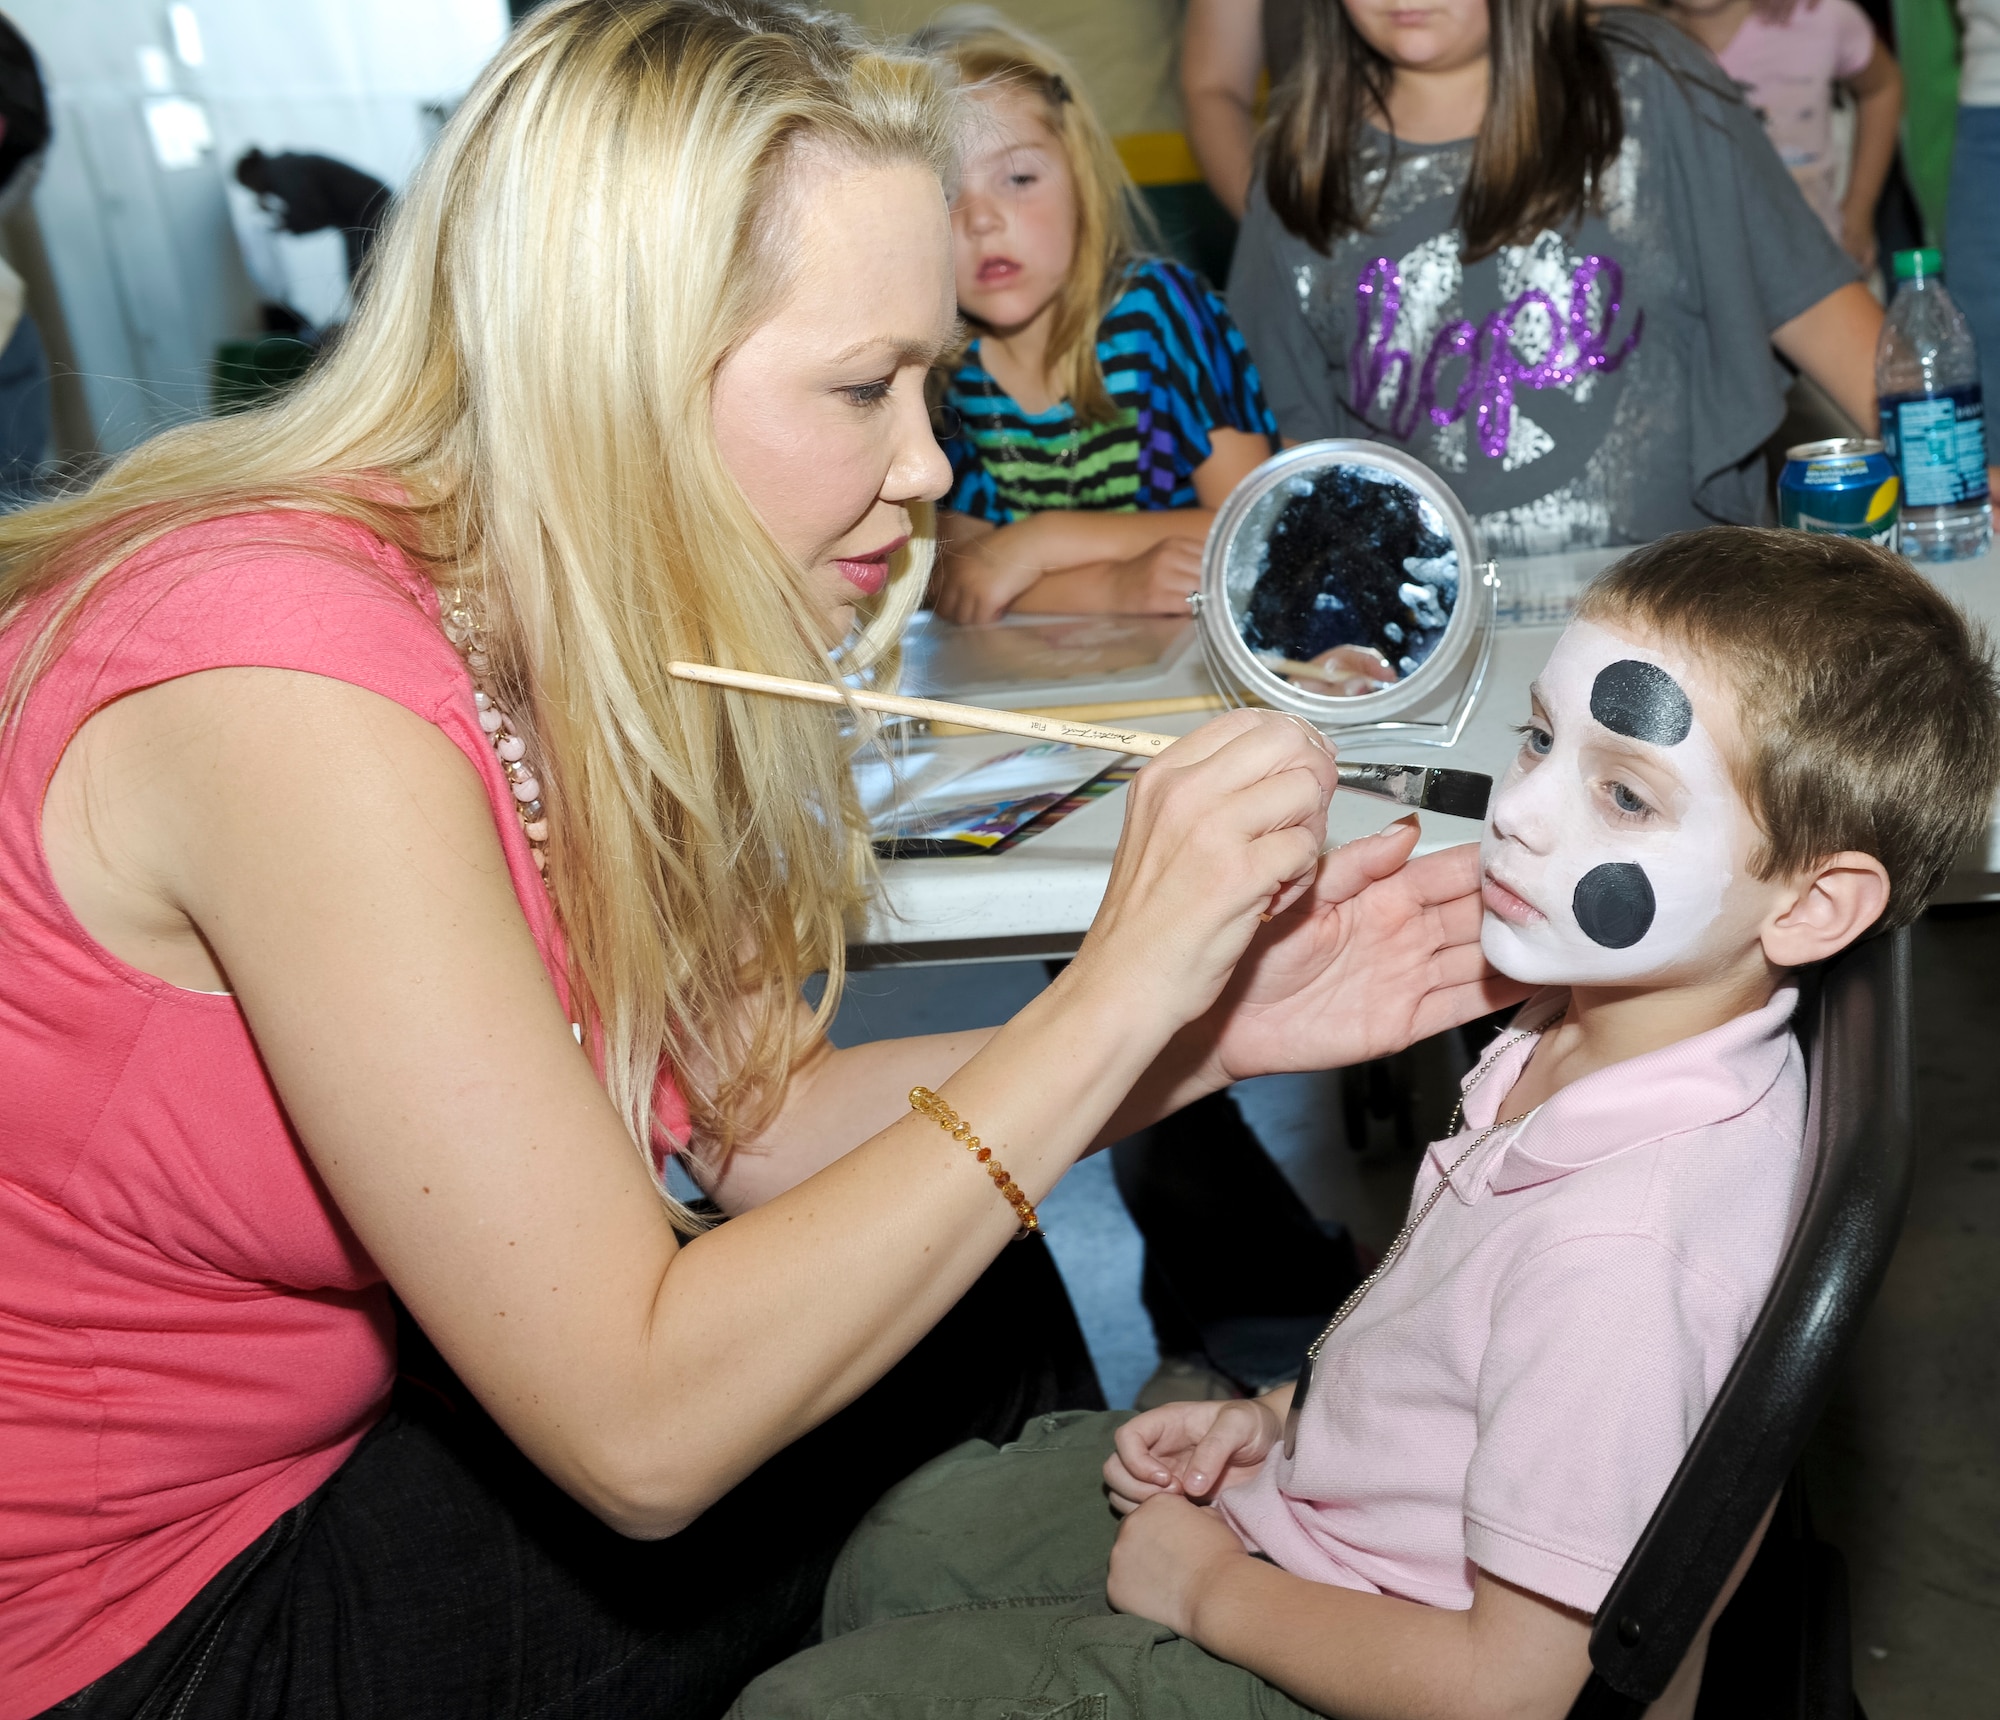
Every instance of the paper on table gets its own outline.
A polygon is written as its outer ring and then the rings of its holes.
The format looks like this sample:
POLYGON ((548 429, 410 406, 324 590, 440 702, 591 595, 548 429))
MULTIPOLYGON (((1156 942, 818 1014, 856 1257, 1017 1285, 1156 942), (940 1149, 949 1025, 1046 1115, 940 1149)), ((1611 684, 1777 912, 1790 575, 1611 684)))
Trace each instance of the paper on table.
POLYGON ((877 844, 900 850, 914 843, 964 845, 975 851, 989 850, 1122 760, 1118 755, 1056 743, 1037 743, 968 761, 964 742, 930 739, 913 742, 896 750, 894 769, 877 754, 864 754, 856 763, 856 783, 877 844))

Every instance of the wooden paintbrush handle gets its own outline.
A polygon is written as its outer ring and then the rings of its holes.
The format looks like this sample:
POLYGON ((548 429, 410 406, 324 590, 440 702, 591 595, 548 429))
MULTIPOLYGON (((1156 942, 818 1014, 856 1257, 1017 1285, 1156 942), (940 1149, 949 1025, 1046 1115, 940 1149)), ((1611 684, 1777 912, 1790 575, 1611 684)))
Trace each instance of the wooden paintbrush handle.
MULTIPOLYGON (((1218 694, 1210 694, 1087 704, 1028 707, 1014 714, 1101 724, 1116 724, 1132 718, 1220 711, 1229 707, 1218 694)), ((954 723, 937 722, 931 725, 931 733, 940 736, 976 732, 954 723)))
POLYGON ((889 714, 922 718, 975 730, 1071 744, 1136 755, 1157 756, 1179 737, 1133 729, 1101 726, 1058 717, 997 710, 920 698, 857 692, 845 696, 833 687, 796 679, 676 661, 669 664, 669 672, 677 678, 832 705, 850 702, 858 708, 889 714))

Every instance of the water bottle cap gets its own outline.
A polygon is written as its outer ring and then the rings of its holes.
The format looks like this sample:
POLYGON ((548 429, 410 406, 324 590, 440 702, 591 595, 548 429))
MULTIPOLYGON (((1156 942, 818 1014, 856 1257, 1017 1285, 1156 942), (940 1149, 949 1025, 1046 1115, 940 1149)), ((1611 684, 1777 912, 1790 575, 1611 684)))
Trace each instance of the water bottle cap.
POLYGON ((1893 258, 1893 274, 1897 282, 1914 279, 1921 280, 1940 276, 1942 272, 1942 254, 1937 248, 1927 248, 1896 251, 1893 258))

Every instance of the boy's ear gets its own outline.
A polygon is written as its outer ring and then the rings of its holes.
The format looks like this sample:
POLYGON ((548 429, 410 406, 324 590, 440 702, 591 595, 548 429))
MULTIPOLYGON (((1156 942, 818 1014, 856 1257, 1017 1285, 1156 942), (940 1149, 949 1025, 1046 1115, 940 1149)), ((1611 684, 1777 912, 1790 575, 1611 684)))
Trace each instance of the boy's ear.
POLYGON ((1873 856, 1856 851, 1843 851, 1825 858, 1797 876, 1793 890, 1766 921, 1760 935, 1764 953, 1773 966, 1795 968, 1831 957, 1861 936, 1881 917, 1889 902, 1890 884, 1885 866, 1873 856))

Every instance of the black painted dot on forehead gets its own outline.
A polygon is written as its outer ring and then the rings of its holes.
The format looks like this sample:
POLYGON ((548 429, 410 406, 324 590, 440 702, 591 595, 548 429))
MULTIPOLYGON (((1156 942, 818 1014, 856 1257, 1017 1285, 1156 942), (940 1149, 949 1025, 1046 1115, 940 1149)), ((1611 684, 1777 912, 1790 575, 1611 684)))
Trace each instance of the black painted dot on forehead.
POLYGON ((1690 699, 1671 675, 1654 664, 1631 659, 1615 662, 1601 671, 1593 683, 1590 704, 1592 716, 1611 732, 1667 748, 1679 744, 1690 732, 1693 716, 1690 699))
POLYGON ((1612 949, 1625 949, 1640 941, 1652 925, 1656 907, 1655 894, 1643 869, 1633 862, 1609 862, 1594 867, 1579 880, 1573 895, 1573 909, 1580 928, 1595 944, 1612 949))

